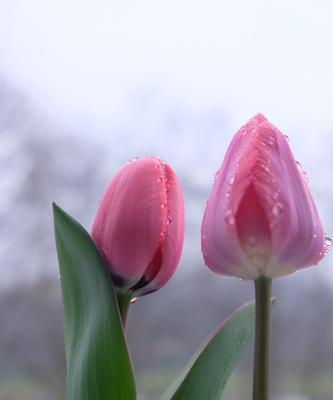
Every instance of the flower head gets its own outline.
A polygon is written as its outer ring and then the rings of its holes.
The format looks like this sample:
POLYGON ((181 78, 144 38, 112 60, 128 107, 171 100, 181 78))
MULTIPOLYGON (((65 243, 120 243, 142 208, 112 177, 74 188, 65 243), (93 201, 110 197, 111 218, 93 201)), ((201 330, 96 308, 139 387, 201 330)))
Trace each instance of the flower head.
POLYGON ((205 212, 202 225, 202 251, 207 266, 219 274, 235 276, 246 280, 255 279, 262 275, 273 278, 289 274, 301 268, 317 264, 327 251, 323 231, 316 207, 309 190, 306 174, 293 156, 286 137, 261 114, 258 114, 238 131, 230 145, 221 168, 217 173, 212 191, 205 212))
POLYGON ((92 236, 107 264, 112 275, 114 283, 117 287, 133 291, 136 296, 146 294, 157 290, 169 280, 175 270, 181 255, 184 233, 184 221, 183 198, 179 182, 171 167, 155 157, 150 157, 130 162, 121 169, 108 186, 99 206, 92 230, 92 236))

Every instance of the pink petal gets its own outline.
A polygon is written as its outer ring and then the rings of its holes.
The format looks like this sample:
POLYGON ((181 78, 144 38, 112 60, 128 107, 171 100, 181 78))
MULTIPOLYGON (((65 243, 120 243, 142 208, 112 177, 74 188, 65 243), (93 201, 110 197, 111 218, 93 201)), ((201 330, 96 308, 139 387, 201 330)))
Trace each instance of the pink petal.
POLYGON ((184 210, 182 190, 178 180, 172 169, 167 164, 163 164, 166 188, 167 206, 168 214, 164 240, 160 246, 160 251, 157 255, 160 266, 152 271, 146 271, 145 274, 146 280, 150 283, 143 289, 142 293, 150 292, 163 286, 171 277, 175 271, 180 259, 181 255, 184 237, 184 210))
POLYGON ((165 227, 167 223, 167 197, 163 183, 163 173, 159 159, 147 158, 138 160, 127 165, 117 174, 108 187, 99 207, 92 230, 92 236, 111 269, 112 273, 129 281, 135 283, 142 277, 146 269, 160 245, 165 235, 165 227))
POLYGON ((202 225, 202 245, 205 262, 213 271, 227 275, 234 275, 244 279, 254 279, 262 274, 271 277, 281 276, 317 262, 324 256, 324 237, 317 211, 305 180, 294 159, 286 139, 263 115, 259 114, 247 123, 236 135, 229 148, 224 162, 214 184, 213 191, 208 202, 202 225))

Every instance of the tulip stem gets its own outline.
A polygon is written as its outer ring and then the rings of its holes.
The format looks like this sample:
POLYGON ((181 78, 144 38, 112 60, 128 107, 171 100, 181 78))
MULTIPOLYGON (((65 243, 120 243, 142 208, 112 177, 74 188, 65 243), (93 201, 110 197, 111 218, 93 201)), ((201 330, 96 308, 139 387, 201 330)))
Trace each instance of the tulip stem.
POLYGON ((125 329, 127 320, 128 311, 130 303, 132 296, 130 292, 117 292, 116 294, 117 298, 118 306, 120 314, 124 329, 125 329))
POLYGON ((256 309, 255 316, 255 337, 254 360, 253 387, 253 400, 269 400, 269 364, 270 342, 271 320, 271 292, 272 280, 265 277, 260 277, 254 281, 255 285, 255 305, 256 309))

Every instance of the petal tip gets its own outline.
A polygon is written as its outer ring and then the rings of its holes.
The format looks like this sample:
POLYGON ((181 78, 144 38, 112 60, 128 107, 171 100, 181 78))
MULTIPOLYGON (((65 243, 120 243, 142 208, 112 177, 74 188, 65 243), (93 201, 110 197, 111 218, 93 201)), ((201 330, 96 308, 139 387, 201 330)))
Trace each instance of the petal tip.
POLYGON ((249 122, 252 121, 256 123, 260 123, 259 124, 263 122, 267 122, 267 118, 262 113, 258 113, 256 114, 251 118, 249 122))

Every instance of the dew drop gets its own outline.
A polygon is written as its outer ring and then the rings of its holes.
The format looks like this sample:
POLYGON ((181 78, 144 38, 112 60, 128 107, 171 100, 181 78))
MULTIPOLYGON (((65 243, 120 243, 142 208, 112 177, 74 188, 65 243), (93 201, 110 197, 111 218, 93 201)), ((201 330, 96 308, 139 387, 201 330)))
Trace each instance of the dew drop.
POLYGON ((272 210, 273 215, 278 216, 280 215, 283 210, 283 206, 282 204, 277 202, 274 206, 272 210))
POLYGON ((289 136, 285 135, 284 134, 285 139, 289 142, 289 136))
POLYGON ((168 224, 171 224, 172 220, 172 218, 170 217, 168 217, 168 224))
POLYGON ((225 219, 227 223, 227 224, 231 226, 235 224, 235 219, 231 210, 228 210, 225 214, 225 219))
POLYGON ((276 227, 277 225, 276 221, 274 220, 275 221, 271 221, 269 225, 270 228, 272 229, 276 227))
POLYGON ((302 170, 302 167, 300 162, 298 161, 296 161, 296 164, 299 169, 302 170))
POLYGON ((253 256, 252 255, 251 260, 252 264, 258 267, 263 267, 265 264, 265 257, 263 255, 257 254, 253 256))
POLYGON ((127 161, 126 163, 127 165, 132 163, 133 162, 137 161, 138 159, 139 161, 139 157, 136 157, 132 158, 133 159, 127 161))
POLYGON ((235 175, 234 174, 230 176, 228 181, 231 186, 234 182, 235 180, 235 175))
POLYGON ((163 178, 162 177, 158 177, 157 180, 158 183, 162 183, 163 182, 163 178))
POLYGON ((325 244, 328 248, 329 247, 331 246, 333 241, 332 238, 326 235, 325 238, 325 244))
POLYGON ((279 192, 274 192, 273 197, 274 201, 275 200, 279 197, 279 192))
POLYGON ((166 203, 161 203, 161 208, 164 209, 166 208, 166 203))
POLYGON ((250 236, 248 239, 248 244, 251 246, 255 246, 257 242, 257 240, 255 236, 250 236))
POLYGON ((269 145, 273 145, 275 142, 275 140, 273 136, 270 136, 268 139, 268 143, 269 145))
POLYGON ((130 300, 130 304, 133 304, 137 302, 138 298, 139 297, 134 297, 130 300))
POLYGON ((302 171, 305 182, 308 183, 309 179, 307 173, 304 171, 302 171))

